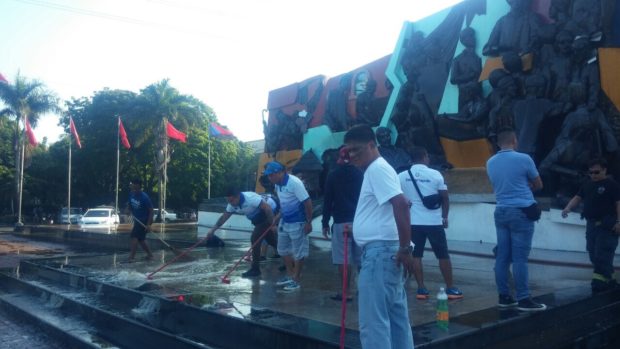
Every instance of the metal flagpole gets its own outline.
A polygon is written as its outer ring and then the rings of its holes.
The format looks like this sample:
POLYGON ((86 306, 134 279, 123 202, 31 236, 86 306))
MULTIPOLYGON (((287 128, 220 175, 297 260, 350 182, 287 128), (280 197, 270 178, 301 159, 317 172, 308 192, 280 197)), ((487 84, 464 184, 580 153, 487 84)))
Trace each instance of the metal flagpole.
POLYGON ((68 224, 71 225, 71 173, 72 151, 72 141, 71 130, 69 133, 69 142, 68 163, 68 204, 67 210, 68 224))
POLYGON ((24 114, 23 124, 24 134, 22 135, 21 154, 21 158, 19 187, 19 197, 18 216, 18 220, 17 224, 22 225, 21 213, 22 211, 22 199, 23 185, 24 169, 25 147, 25 142, 26 134, 25 136, 27 118, 24 114))
POLYGON ((119 178, 120 146, 120 116, 118 117, 117 128, 117 151, 116 172, 116 182, 115 203, 115 210, 118 215, 118 205, 119 183, 119 178))
POLYGON ((211 195, 211 144, 212 140, 210 136, 209 138, 208 145, 208 199, 210 199, 211 195))

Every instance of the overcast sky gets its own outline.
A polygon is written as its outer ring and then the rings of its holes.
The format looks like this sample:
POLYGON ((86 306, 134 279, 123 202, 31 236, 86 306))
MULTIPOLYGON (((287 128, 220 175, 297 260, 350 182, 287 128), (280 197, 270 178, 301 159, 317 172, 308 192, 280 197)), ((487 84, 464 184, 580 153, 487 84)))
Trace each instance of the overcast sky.
MULTIPOLYGON (((238 138, 245 141, 263 138, 261 112, 266 106, 269 91, 319 74, 335 76, 392 53, 404 21, 415 21, 461 0, 318 0, 312 1, 278 0, 0 0, 0 44, 0 71, 11 83, 18 71, 27 78, 40 80, 62 98, 89 96, 105 87, 137 91, 166 77, 181 93, 194 95, 214 109, 221 123, 229 127, 238 138)), ((40 140, 46 135, 50 142, 57 141, 62 131, 54 114, 42 118, 34 132, 40 140)))

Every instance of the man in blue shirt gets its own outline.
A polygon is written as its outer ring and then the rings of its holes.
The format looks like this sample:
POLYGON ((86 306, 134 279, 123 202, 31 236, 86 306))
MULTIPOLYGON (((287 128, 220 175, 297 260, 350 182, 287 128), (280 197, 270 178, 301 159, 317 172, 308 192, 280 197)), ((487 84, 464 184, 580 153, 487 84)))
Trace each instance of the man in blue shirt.
POLYGON ((496 196, 496 207, 494 215, 497 238, 497 251, 495 267, 495 275, 499 298, 498 307, 503 308, 517 306, 520 311, 538 311, 547 309, 545 305, 534 302, 531 298, 528 286, 528 261, 534 230, 534 222, 527 217, 524 209, 536 204, 532 191, 542 190, 543 184, 533 161, 529 155, 516 152, 517 140, 515 132, 510 129, 503 129, 497 134, 497 143, 501 150, 487 161, 487 172, 496 196), (516 300, 512 297, 508 282, 509 267, 512 262, 512 267, 516 292, 516 300))
POLYGON ((312 230, 312 203, 308 193, 300 179, 293 175, 288 174, 285 167, 277 161, 266 163, 264 173, 275 186, 275 192, 280 201, 281 218, 278 230, 278 241, 277 246, 278 252, 284 259, 287 270, 288 276, 277 282, 278 285, 283 286, 285 291, 294 291, 300 288, 299 282, 304 260, 309 255, 309 241, 307 236, 312 230))
POLYGON ((128 207, 133 217, 134 222, 130 237, 131 237, 131 249, 129 257, 129 262, 133 262, 138 244, 139 244, 147 254, 146 260, 150 260, 153 256, 148 246, 145 242, 146 233, 150 231, 153 218, 153 206, 151 201, 147 194, 142 191, 142 183, 140 179, 135 179, 130 182, 131 191, 129 197, 128 207))

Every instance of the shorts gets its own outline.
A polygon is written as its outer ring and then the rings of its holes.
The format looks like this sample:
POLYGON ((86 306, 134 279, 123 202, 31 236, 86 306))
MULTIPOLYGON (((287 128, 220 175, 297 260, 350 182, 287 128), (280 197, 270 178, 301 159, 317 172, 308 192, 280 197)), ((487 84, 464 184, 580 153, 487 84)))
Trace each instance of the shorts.
POLYGON ((278 237, 277 246, 278 254, 282 256, 292 256, 296 260, 301 260, 309 255, 309 241, 308 237, 304 232, 305 222, 289 223, 281 222, 278 229, 278 237))
POLYGON ((135 238, 139 241, 144 241, 146 237, 147 232, 145 227, 139 224, 134 224, 130 235, 131 238, 135 238))
POLYGON ((439 225, 432 226, 424 225, 411 225, 411 233, 412 241, 414 244, 413 257, 422 258, 424 251, 427 238, 431 245, 433 251, 437 259, 449 259, 446 236, 443 226, 439 225))
MULTIPOLYGON (((348 225, 352 227, 352 223, 334 223, 331 228, 332 232, 331 245, 332 243, 332 262, 336 265, 344 265, 344 226, 348 225)), ((347 264, 352 265, 360 265, 361 259, 361 248, 356 244, 351 235, 350 231, 347 237, 348 261, 347 259, 347 264)))

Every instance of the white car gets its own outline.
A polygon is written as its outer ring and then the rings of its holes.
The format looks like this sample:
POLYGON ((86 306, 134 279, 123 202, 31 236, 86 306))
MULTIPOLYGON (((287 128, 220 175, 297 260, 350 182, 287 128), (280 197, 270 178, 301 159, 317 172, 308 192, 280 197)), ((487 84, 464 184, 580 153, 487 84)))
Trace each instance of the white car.
POLYGON ((99 207, 101 208, 97 208, 89 209, 82 217, 79 223, 83 226, 91 226, 95 225, 106 226, 111 226, 117 224, 119 224, 120 220, 118 215, 113 208, 99 207))
MULTIPOLYGON (((168 212, 168 211, 164 209, 162 212, 162 219, 166 222, 174 221, 177 220, 177 214, 172 212, 168 212)), ((157 216, 158 216, 159 210, 158 208, 153 208, 153 220, 156 220, 157 216)))

